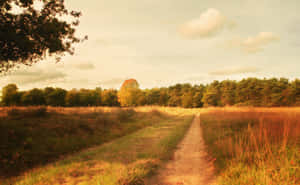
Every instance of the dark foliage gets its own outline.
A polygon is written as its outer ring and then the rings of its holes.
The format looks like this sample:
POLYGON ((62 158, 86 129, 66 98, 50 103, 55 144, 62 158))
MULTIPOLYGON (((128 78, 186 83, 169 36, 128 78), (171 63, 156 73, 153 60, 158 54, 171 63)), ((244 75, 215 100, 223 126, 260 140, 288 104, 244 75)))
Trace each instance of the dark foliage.
POLYGON ((67 10, 65 6, 64 0, 0 0, 0 73, 5 72, 20 64, 31 65, 44 58, 48 55, 55 55, 59 61, 61 57, 65 53, 73 54, 74 50, 73 44, 82 41, 75 36, 75 29, 79 22, 78 18, 80 17, 81 13, 79 12, 67 10), (71 17, 73 21, 69 23, 63 20, 62 16, 71 17), (37 8, 37 3, 40 3, 41 8, 37 8))

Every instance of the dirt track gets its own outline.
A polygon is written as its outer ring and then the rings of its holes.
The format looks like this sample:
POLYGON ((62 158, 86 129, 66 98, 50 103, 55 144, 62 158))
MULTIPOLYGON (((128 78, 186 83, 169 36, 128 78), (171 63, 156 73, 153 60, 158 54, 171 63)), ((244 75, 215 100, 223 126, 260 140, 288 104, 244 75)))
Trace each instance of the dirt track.
POLYGON ((212 163, 206 151, 202 135, 202 131, 200 125, 200 117, 201 116, 197 115, 194 120, 183 141, 179 144, 178 148, 175 152, 174 159, 167 163, 165 167, 158 171, 158 175, 152 178, 145 183, 148 185, 204 185, 215 184, 214 172, 214 168, 212 163))

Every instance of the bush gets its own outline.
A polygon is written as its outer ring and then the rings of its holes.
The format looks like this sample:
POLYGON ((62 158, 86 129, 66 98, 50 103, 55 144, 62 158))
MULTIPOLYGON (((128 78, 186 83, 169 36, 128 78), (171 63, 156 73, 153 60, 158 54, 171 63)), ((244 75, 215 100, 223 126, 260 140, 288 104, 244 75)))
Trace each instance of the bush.
POLYGON ((119 121, 121 122, 125 121, 129 121, 136 113, 134 109, 117 109, 114 113, 119 121))
POLYGON ((46 115, 47 113, 47 107, 41 106, 43 107, 32 107, 24 109, 20 108, 10 108, 7 112, 8 117, 16 119, 16 118, 18 119, 26 117, 42 117, 46 115))

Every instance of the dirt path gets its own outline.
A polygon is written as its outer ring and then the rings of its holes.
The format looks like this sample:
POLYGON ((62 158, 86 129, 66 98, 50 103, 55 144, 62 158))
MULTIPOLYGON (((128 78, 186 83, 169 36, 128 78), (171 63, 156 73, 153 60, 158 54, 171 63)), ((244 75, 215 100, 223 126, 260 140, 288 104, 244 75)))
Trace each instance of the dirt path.
POLYGON ((204 141, 202 135, 202 131, 200 125, 200 115, 197 115, 194 120, 184 139, 179 145, 177 150, 174 155, 174 159, 169 162, 164 168, 158 171, 158 175, 152 178, 145 183, 148 185, 204 185, 215 184, 214 173, 214 168, 212 162, 209 161, 209 157, 205 150, 204 141))

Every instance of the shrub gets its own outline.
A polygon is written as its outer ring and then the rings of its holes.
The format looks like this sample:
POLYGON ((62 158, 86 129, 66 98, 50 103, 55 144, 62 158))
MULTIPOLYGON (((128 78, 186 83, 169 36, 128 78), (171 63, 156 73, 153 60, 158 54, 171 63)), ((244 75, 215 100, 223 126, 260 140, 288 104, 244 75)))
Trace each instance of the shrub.
POLYGON ((16 118, 18 119, 26 117, 42 117, 46 115, 47 111, 47 107, 42 106, 40 107, 33 107, 35 108, 30 107, 25 109, 19 108, 10 108, 7 112, 8 117, 16 119, 16 118))
POLYGON ((114 113, 116 116, 119 122, 120 120, 120 122, 129 121, 136 113, 134 109, 117 109, 114 113))

